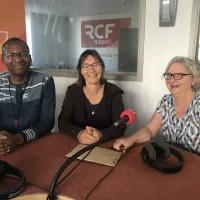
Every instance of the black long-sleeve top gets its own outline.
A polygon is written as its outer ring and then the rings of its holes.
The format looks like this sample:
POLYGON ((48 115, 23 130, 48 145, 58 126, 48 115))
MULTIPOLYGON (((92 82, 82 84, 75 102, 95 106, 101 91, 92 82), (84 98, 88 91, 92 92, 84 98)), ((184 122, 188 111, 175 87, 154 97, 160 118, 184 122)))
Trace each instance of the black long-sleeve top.
MULTIPOLYGON (((77 139, 77 135, 80 131, 85 129, 86 126, 88 126, 88 122, 86 109, 85 102, 85 95, 83 91, 83 87, 81 87, 76 84, 72 84, 67 89, 61 112, 58 119, 58 123, 59 131, 65 133, 70 136, 77 139)), ((120 115, 124 109, 124 106, 122 98, 123 91, 118 87, 112 83, 106 82, 104 89, 104 96, 106 104, 105 110, 100 111, 106 113, 106 121, 105 125, 108 127, 103 126, 106 128, 100 130, 103 136, 106 140, 110 140, 124 135, 124 133, 126 126, 122 126, 115 128, 111 127, 114 122, 120 119, 120 115)))

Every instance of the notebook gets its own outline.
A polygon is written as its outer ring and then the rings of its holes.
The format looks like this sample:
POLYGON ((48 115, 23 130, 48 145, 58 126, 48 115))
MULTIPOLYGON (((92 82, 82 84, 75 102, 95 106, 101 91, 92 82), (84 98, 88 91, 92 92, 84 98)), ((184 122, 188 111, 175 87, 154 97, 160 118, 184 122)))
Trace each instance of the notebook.
MULTIPOLYGON (((84 160, 87 161, 97 163, 114 167, 118 161, 122 153, 122 152, 117 151, 100 147, 95 147, 90 153, 84 160)), ((87 146, 88 145, 78 144, 73 150, 66 155, 67 157, 71 157, 72 156, 77 152, 87 146)), ((85 155, 86 155, 88 151, 86 152, 77 158, 78 159, 83 159, 85 155)))

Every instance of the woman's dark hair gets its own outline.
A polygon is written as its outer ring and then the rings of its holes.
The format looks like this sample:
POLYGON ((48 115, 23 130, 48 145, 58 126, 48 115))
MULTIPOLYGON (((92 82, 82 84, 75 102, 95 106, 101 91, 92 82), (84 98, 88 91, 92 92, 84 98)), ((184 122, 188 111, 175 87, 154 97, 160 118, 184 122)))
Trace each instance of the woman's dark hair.
POLYGON ((92 49, 88 49, 86 50, 81 54, 79 58, 77 67, 78 75, 78 79, 76 83, 79 86, 84 86, 86 85, 84 77, 81 73, 82 65, 85 60, 89 55, 93 57, 101 64, 102 68, 102 75, 100 79, 100 84, 103 85, 106 81, 106 80, 103 76, 104 74, 105 66, 104 62, 99 54, 96 50, 92 49))

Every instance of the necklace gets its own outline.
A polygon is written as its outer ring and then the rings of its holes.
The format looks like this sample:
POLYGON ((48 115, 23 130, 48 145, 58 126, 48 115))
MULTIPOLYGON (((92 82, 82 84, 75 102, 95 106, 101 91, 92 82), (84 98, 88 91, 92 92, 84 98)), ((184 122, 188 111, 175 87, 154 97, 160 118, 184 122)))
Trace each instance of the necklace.
MULTIPOLYGON (((14 123, 16 127, 19 125, 19 120, 20 112, 23 102, 23 96, 25 92, 28 82, 26 84, 24 90, 21 95, 21 100, 18 110, 18 112, 16 112, 13 101, 11 94, 10 87, 10 77, 9 79, 9 93, 10 97, 13 110, 14 116, 15 118, 14 123)), ((16 98, 16 102, 17 104, 17 100, 16 98)))
MULTIPOLYGON (((92 95, 91 97, 90 93, 88 94, 87 90, 85 89, 87 88, 83 89, 84 94, 91 108, 92 112, 91 114, 94 115, 95 113, 95 109, 96 111, 97 105, 100 103, 95 104, 91 104, 90 102, 92 95)), ((96 98, 94 102, 97 102, 99 95, 99 91, 101 90, 98 90, 95 96, 96 98)))
POLYGON ((95 110, 98 104, 94 105, 93 105, 90 103, 89 103, 92 110, 92 115, 96 114, 95 113, 95 110))

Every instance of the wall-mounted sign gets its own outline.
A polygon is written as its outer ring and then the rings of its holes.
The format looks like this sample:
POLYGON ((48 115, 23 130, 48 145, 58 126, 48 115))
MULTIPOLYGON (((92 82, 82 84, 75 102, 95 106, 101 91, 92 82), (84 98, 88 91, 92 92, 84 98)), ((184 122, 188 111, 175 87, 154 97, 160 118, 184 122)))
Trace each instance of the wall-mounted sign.
POLYGON ((111 19, 97 20, 93 20, 81 21, 81 47, 84 48, 97 48, 114 47, 118 47, 119 33, 120 28, 126 28, 130 27, 131 23, 131 18, 122 18, 118 19, 111 19))

